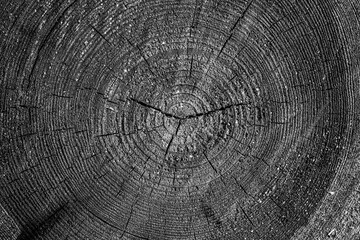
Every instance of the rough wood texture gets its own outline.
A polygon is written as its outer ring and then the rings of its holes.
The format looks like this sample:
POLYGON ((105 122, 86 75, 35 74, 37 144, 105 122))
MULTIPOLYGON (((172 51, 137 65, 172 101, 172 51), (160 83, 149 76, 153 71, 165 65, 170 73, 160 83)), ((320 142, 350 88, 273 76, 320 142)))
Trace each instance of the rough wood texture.
POLYGON ((0 202, 4 218, 0 222, 0 237, 4 239, 195 239, 242 239, 265 240, 360 239, 360 212, 359 154, 360 144, 359 109, 360 3, 355 0, 137 0, 73 0, 3 1, 0 11, 0 70, 0 202))
POLYGON ((19 228, 18 227, 14 221, 0 204, 0 239, 6 239, 11 240, 16 239, 20 232, 19 228))

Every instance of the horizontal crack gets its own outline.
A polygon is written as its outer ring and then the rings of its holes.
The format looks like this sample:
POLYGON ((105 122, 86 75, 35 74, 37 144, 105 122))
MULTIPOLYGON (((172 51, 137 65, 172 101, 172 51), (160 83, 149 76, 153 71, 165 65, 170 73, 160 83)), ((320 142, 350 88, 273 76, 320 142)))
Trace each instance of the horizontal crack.
POLYGON ((241 106, 249 105, 249 103, 236 103, 238 104, 233 104, 216 109, 208 111, 209 112, 202 113, 198 113, 193 115, 189 115, 185 117, 181 118, 183 119, 187 119, 196 118, 202 116, 204 116, 221 111, 223 111, 230 108, 234 107, 241 106))

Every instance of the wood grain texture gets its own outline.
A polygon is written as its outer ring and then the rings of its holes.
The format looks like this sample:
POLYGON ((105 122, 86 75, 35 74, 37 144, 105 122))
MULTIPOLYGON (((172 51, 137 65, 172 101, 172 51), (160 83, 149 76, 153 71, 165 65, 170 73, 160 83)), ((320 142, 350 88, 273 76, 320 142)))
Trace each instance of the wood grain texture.
POLYGON ((53 0, 25 1, 2 1, 0 49, 0 203, 5 217, 0 226, 0 238, 7 239, 211 239, 295 240, 306 239, 359 239, 359 234, 359 93, 359 14, 360 4, 353 0, 223 0, 117 0, 105 1, 83 0, 53 0))

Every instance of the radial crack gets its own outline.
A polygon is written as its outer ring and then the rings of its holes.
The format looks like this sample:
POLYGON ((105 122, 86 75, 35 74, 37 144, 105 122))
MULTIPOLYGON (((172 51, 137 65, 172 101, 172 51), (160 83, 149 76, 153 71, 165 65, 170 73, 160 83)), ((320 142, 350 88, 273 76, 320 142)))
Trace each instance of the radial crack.
POLYGON ((183 118, 178 117, 175 115, 165 112, 159 108, 152 106, 146 103, 133 98, 131 98, 129 99, 137 103, 142 106, 153 109, 163 114, 168 117, 177 119, 181 120, 183 118))
POLYGON ((183 119, 187 119, 196 118, 202 116, 204 116, 221 111, 223 111, 230 108, 234 107, 241 106, 249 105, 249 103, 236 103, 238 104, 233 104, 216 109, 208 111, 209 112, 202 113, 198 113, 193 115, 189 115, 185 117, 181 118, 183 119))
POLYGON ((245 15, 249 9, 252 4, 254 0, 250 0, 247 5, 243 12, 241 14, 238 18, 234 25, 233 26, 230 30, 231 33, 236 27, 240 20, 244 18, 245 15))
POLYGON ((176 129, 175 134, 172 135, 172 137, 169 142, 165 152, 165 157, 164 155, 165 159, 167 155, 171 145, 175 137, 176 137, 179 130, 181 124, 181 120, 180 120, 176 129))

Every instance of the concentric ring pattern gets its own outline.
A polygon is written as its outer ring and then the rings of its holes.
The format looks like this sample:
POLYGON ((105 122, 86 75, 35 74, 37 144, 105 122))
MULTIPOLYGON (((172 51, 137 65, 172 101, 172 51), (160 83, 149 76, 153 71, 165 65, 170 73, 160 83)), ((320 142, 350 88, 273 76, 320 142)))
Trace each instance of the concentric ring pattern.
POLYGON ((1 202, 21 228, 20 239, 290 239, 298 229, 306 225, 324 197, 347 150, 354 120, 355 83, 349 80, 348 56, 342 30, 335 9, 335 1, 231 0, 153 1, 95 1, 89 0, 49 1, 10 2, 6 7, 7 18, 3 20, 1 99, 1 149, 4 161, 1 166, 1 202))

